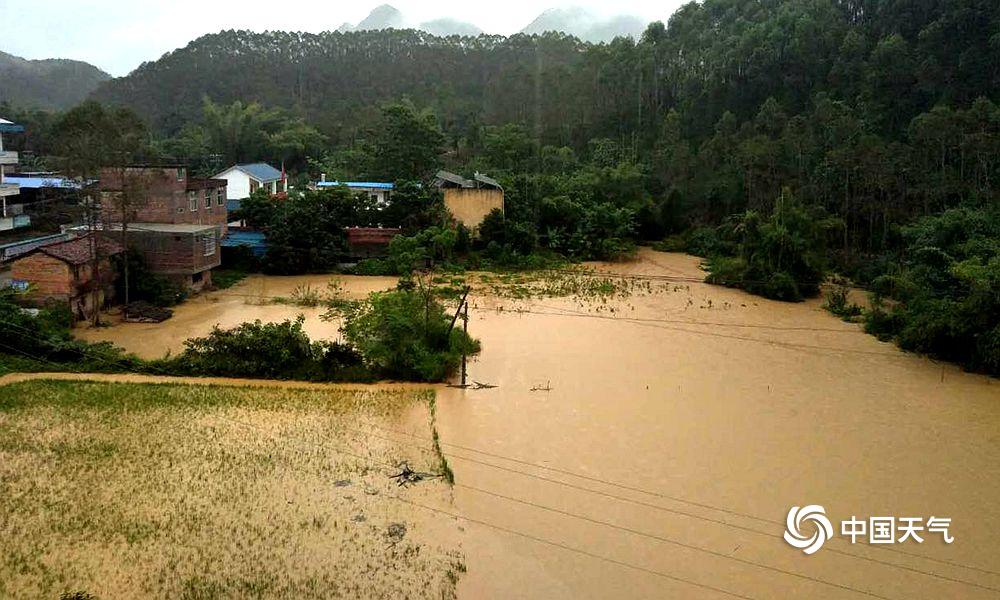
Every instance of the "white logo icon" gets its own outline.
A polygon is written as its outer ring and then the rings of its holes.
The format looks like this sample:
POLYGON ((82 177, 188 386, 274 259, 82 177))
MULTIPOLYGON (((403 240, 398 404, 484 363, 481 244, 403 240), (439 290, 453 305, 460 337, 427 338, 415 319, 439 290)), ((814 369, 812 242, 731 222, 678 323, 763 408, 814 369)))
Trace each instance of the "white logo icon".
POLYGON ((802 507, 794 506, 789 510, 786 521, 786 530, 784 534, 785 541, 795 548, 802 549, 805 554, 810 555, 819 550, 827 540, 833 536, 833 529, 830 520, 826 517, 824 507, 817 505, 809 505, 802 507), (815 530, 810 537, 802 532, 802 522, 812 522, 815 526, 815 530))

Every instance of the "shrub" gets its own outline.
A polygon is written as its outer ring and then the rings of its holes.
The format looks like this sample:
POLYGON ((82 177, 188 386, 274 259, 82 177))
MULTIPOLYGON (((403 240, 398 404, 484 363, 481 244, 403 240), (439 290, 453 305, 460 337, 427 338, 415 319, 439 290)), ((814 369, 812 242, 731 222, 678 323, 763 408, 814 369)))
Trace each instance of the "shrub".
POLYGON ((683 235, 674 234, 652 244, 652 249, 663 252, 687 252, 687 242, 683 235))
POLYGON ((311 342, 303 329, 304 317, 300 315, 295 321, 288 320, 278 323, 263 323, 259 320, 229 329, 216 328, 206 337, 189 339, 185 343, 186 348, 180 356, 162 361, 165 369, 194 375, 323 381, 356 380, 370 379, 370 375, 361 367, 362 358, 354 349, 343 344, 324 342, 311 342))
POLYGON ((403 289, 394 291, 374 293, 347 314, 342 329, 345 338, 364 358, 365 364, 379 376, 403 380, 442 381, 455 371, 459 364, 462 352, 476 354, 480 344, 462 331, 460 327, 451 328, 451 318, 430 292, 403 289))
POLYGON ((690 254, 701 257, 708 257, 722 253, 727 250, 726 246, 720 237, 716 228, 708 227, 701 227, 691 230, 687 235, 684 250, 690 254))
POLYGON ((831 280, 831 285, 827 293, 824 308, 833 314, 844 319, 851 319, 862 314, 862 308, 856 304, 849 302, 849 296, 851 289, 850 281, 840 277, 833 277, 831 280))
POLYGON ((383 259, 373 258, 361 260, 349 272, 355 275, 372 276, 385 276, 398 275, 395 262, 383 259))

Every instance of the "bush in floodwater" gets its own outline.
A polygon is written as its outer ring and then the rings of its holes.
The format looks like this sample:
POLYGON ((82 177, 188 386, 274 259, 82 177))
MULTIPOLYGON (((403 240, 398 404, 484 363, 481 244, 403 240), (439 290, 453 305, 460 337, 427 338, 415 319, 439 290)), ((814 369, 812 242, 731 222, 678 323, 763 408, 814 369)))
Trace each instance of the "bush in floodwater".
POLYGON ((412 289, 401 289, 392 291, 374 293, 346 313, 342 331, 347 342, 363 356, 365 364, 379 376, 393 379, 427 381, 443 381, 459 366, 462 353, 473 354, 479 352, 479 343, 464 332, 460 326, 451 327, 451 318, 432 292, 412 289))
POLYGON ((824 304, 824 308, 833 314, 846 320, 852 319, 862 314, 862 309, 859 305, 849 302, 849 296, 851 288, 850 281, 842 277, 834 276, 830 280, 831 285, 826 294, 826 299, 824 304))
POLYGON ((162 361, 165 369, 180 374, 277 379, 287 379, 320 381, 365 380, 371 378, 362 366, 362 358, 355 350, 343 344, 327 342, 311 342, 303 329, 304 317, 300 315, 293 321, 289 320, 277 323, 248 322, 229 329, 214 328, 208 336, 186 340, 186 348, 180 356, 162 361))

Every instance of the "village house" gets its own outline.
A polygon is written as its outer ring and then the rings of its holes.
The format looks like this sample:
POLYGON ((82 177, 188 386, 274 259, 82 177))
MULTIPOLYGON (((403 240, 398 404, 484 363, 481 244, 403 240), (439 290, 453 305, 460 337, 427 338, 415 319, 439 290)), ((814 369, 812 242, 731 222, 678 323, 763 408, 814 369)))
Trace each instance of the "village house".
POLYGON ((394 184, 389 182, 350 182, 326 181, 326 174, 321 174, 321 179, 313 185, 317 189, 325 189, 334 188, 342 185, 346 187, 355 195, 365 195, 378 206, 383 206, 387 204, 391 193, 394 188, 394 184))
POLYGON ((249 164, 235 165, 215 175, 213 178, 227 181, 227 198, 230 210, 235 210, 239 208, 239 201, 248 198, 259 189, 263 189, 272 196, 287 193, 287 179, 283 171, 277 169, 266 163, 255 163, 249 164))
POLYGON ((93 240, 91 234, 38 247, 16 258, 11 265, 11 274, 14 286, 27 290, 26 300, 40 306, 50 302, 66 303, 76 318, 82 320, 89 318, 112 299, 116 274, 111 258, 122 251, 121 246, 113 240, 100 236, 93 240))
POLYGON ((439 171, 436 176, 435 185, 443 191, 445 206, 455 219, 471 229, 476 229, 490 212, 496 209, 504 212, 504 191, 498 182, 477 172, 471 180, 447 171, 439 171))
POLYGON ((23 132, 23 127, 14 124, 7 120, 0 118, 0 211, 0 232, 30 226, 30 217, 24 214, 20 204, 11 204, 8 199, 20 195, 19 184, 5 180, 6 168, 18 165, 19 157, 17 152, 3 150, 3 133, 23 132))
POLYGON ((120 239, 124 220, 128 245, 141 253, 152 273, 167 276, 189 290, 197 291, 211 284, 211 270, 221 264, 220 244, 227 231, 226 180, 190 178, 184 166, 133 166, 124 168, 110 168, 102 170, 100 183, 103 229, 112 239, 120 239), (133 198, 123 203, 129 205, 127 220, 122 218, 122 191, 133 198))
MULTIPOLYGON (((211 270, 221 265, 221 239, 218 227, 208 225, 161 223, 134 223, 129 225, 127 236, 130 248, 140 253, 151 272, 168 277, 183 287, 192 291, 198 291, 212 284, 211 270)), ((121 235, 121 225, 114 225, 108 229, 115 236, 121 235)))

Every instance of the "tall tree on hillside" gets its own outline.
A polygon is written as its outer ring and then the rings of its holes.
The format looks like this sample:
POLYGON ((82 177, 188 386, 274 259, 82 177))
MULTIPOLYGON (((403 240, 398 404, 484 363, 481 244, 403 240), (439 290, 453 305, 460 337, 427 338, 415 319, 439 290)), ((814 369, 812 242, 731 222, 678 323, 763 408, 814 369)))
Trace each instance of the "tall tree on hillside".
POLYGON ((428 181, 442 164, 441 157, 445 139, 434 113, 429 110, 419 110, 408 100, 382 105, 380 120, 371 133, 369 176, 376 179, 387 181, 407 180, 428 181))
MULTIPOLYGON (((216 104, 206 97, 203 101, 201 126, 207 139, 207 147, 216 153, 221 154, 225 162, 231 164, 261 160, 284 161, 304 164, 306 158, 311 152, 320 149, 326 138, 314 128, 280 108, 267 108, 256 102, 245 104, 239 100, 227 105, 216 104)), ((196 141, 200 139, 196 131, 189 130, 183 135, 187 140, 196 141)))

